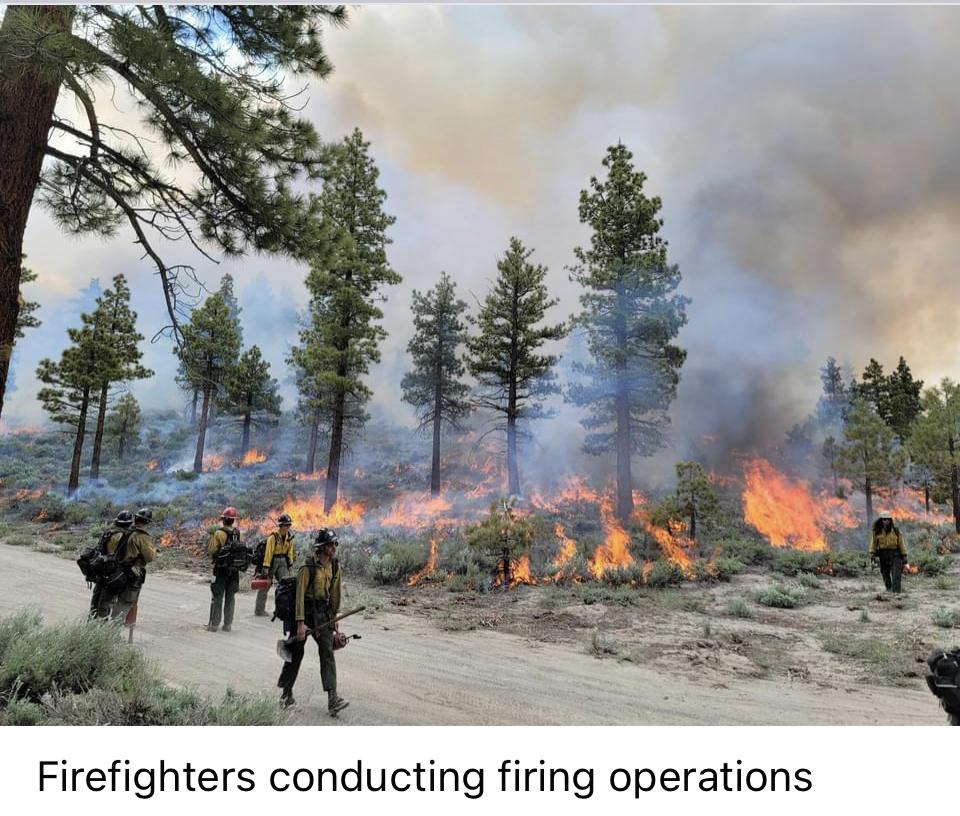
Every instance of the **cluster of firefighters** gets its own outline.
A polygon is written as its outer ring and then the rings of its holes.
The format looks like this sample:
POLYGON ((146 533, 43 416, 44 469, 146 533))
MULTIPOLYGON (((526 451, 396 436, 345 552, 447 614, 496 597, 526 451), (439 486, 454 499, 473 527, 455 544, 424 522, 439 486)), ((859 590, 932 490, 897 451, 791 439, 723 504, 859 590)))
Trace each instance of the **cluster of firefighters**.
MULTIPOLYGON (((336 556, 339 540, 335 531, 324 528, 316 532, 312 548, 296 575, 295 594, 291 593, 289 615, 282 615, 286 640, 281 650, 284 662, 277 686, 281 689, 280 703, 286 707, 294 705, 293 689, 303 659, 307 637, 312 637, 318 645, 322 685, 328 696, 328 712, 334 717, 349 704, 338 694, 335 651, 348 640, 340 633, 337 618, 340 611, 342 578, 339 562, 336 556)), ((105 533, 97 549, 103 557, 115 559, 118 570, 94 580, 90 616, 125 623, 135 608, 145 579, 145 566, 157 556, 146 527, 152 522, 152 511, 147 507, 132 513, 124 510, 117 515, 112 529, 105 533), (113 580, 112 575, 123 575, 123 579, 113 580)), ((237 526, 238 514, 234 507, 226 507, 220 517, 220 526, 207 537, 207 552, 212 568, 210 608, 206 631, 232 631, 240 574, 247 566, 250 551, 240 544, 240 532, 237 526)), ((277 529, 267 537, 254 577, 262 587, 256 593, 255 616, 266 616, 268 588, 290 575, 296 557, 291 517, 284 513, 277 520, 277 529)))
MULTIPOLYGON (((334 716, 349 704, 338 695, 335 650, 345 642, 336 622, 341 602, 341 570, 336 556, 339 538, 333 530, 321 529, 316 534, 311 552, 296 575, 296 588, 289 615, 283 615, 285 643, 283 668, 278 681, 282 706, 294 705, 293 688, 304 656, 305 642, 309 634, 318 644, 323 689, 328 693, 328 712, 334 716)), ((136 605, 145 576, 145 566, 157 556, 146 527, 152 522, 152 511, 146 507, 134 513, 123 511, 116 516, 113 529, 101 539, 102 554, 114 558, 123 567, 124 581, 113 582, 104 578, 95 580, 90 615, 123 623, 136 605)), ((207 553, 212 566, 211 595, 207 631, 231 632, 241 571, 247 568, 248 550, 240 544, 237 510, 226 506, 220 517, 220 526, 208 536, 207 553)), ((284 514, 277 519, 277 529, 266 538, 254 578, 260 579, 255 604, 255 616, 266 616, 268 589, 290 575, 296 556, 291 516, 284 514)), ((904 538, 890 515, 881 514, 870 532, 869 555, 879 564, 886 590, 901 593, 901 576, 908 559, 904 538)))

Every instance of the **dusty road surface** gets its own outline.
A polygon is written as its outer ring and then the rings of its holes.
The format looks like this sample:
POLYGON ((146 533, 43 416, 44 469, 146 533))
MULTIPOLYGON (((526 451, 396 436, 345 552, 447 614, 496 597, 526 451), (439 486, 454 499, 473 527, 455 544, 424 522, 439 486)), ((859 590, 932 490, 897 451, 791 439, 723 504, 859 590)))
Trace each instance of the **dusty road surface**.
MULTIPOLYGON (((311 649, 294 692, 299 703, 291 722, 303 724, 734 724, 944 724, 944 717, 926 691, 876 687, 840 690, 799 683, 733 679, 725 683, 697 683, 636 665, 602 661, 568 646, 533 642, 498 632, 443 632, 425 619, 381 611, 370 620, 357 616, 344 623, 345 633, 361 633, 362 641, 337 654, 341 693, 352 703, 336 722, 327 718, 315 652, 311 649)), ((253 594, 239 594, 233 633, 209 633, 204 630, 209 600, 208 585, 185 576, 170 577, 152 573, 143 591, 135 642, 159 663, 167 681, 219 697, 228 686, 242 692, 274 694, 280 662, 275 653, 278 625, 253 616, 253 594)), ((6 582, 0 601, 0 615, 28 606, 38 607, 48 621, 78 618, 88 610, 89 592, 74 561, 0 544, 0 573, 19 579, 6 582)))

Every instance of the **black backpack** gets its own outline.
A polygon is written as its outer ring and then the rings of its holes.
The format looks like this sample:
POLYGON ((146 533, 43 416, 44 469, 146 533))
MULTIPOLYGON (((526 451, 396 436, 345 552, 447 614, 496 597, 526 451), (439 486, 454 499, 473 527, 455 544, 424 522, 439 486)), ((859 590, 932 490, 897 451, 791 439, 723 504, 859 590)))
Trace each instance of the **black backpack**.
POLYGON ((260 572, 263 568, 267 543, 266 539, 262 539, 254 547, 252 555, 252 564, 256 572, 260 572))
POLYGON ((240 530, 232 529, 227 531, 227 540, 224 544, 214 560, 214 568, 219 571, 244 571, 248 568, 251 561, 251 550, 240 542, 240 530))
POLYGON ((113 578, 115 584, 120 579, 114 578, 121 570, 119 562, 119 554, 125 546, 132 530, 120 530, 113 528, 106 531, 102 534, 96 546, 84 549, 77 560, 77 564, 89 584, 100 580, 113 578), (107 553, 107 546, 113 535, 118 532, 122 532, 122 536, 113 555, 107 553))
POLYGON ((929 670, 926 679, 930 691, 940 699, 941 705, 950 717, 952 725, 960 720, 960 648, 955 648, 948 652, 941 649, 935 649, 927 659, 929 670))
MULTIPOLYGON (((272 620, 281 620, 287 628, 292 629, 295 622, 296 612, 296 593, 297 575, 289 575, 278 582, 275 594, 275 608, 272 620)), ((316 566, 312 564, 308 564, 304 566, 310 573, 307 589, 309 590, 315 580, 316 566)), ((339 571, 338 559, 334 558, 332 562, 332 574, 335 578, 339 571)))

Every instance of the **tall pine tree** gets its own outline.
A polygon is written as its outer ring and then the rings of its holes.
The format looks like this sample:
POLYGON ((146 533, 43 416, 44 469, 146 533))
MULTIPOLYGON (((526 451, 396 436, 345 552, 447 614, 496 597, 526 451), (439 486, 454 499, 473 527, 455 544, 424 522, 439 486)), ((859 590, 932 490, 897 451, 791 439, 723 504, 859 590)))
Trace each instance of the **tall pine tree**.
POLYGON ((188 322, 182 328, 183 336, 182 343, 176 353, 182 365, 183 376, 190 387, 199 391, 202 400, 197 432, 197 439, 193 469, 197 473, 202 473, 205 442, 210 413, 210 406, 220 392, 229 373, 236 364, 240 349, 240 342, 227 305, 222 295, 218 292, 209 296, 202 305, 194 309, 188 322))
POLYGON ((607 171, 606 180, 590 179, 590 189, 580 192, 579 220, 592 228, 590 248, 576 248, 577 264, 570 271, 585 290, 580 299, 583 310, 576 323, 585 331, 592 362, 574 367, 582 379, 568 390, 571 402, 587 408, 585 450, 594 455, 614 452, 616 458, 618 518, 626 522, 633 510, 632 455, 650 455, 664 444, 669 405, 674 400, 686 352, 673 343, 686 319, 687 298, 676 294, 681 278, 678 268, 667 263, 667 244, 658 234, 663 222, 659 219, 660 199, 647 197, 643 191, 646 175, 634 169, 631 152, 621 144, 609 147, 602 164, 607 171))
POLYGON ((241 356, 236 366, 232 368, 226 379, 221 406, 222 413, 239 418, 241 425, 241 435, 240 458, 244 456, 250 448, 251 426, 261 425, 271 421, 275 424, 280 411, 281 398, 277 392, 277 381, 270 376, 270 365, 262 356, 259 347, 254 345, 241 356))
POLYGON ((509 494, 521 495, 518 453, 518 425, 521 420, 531 420, 544 416, 542 398, 559 391, 554 370, 558 356, 540 352, 545 342, 559 340, 566 336, 567 326, 563 323, 543 325, 547 311, 559 301, 549 296, 545 281, 547 268, 529 261, 534 250, 525 248, 518 238, 512 237, 506 254, 496 263, 499 273, 492 290, 485 298, 476 321, 478 334, 468 339, 468 368, 479 384, 478 405, 501 416, 505 424, 508 484, 509 494))
POLYGON ((140 364, 142 354, 138 345, 144 338, 136 329, 137 314, 130 309, 130 292, 123 274, 113 277, 113 288, 105 290, 97 300, 97 306, 93 313, 93 330, 97 336, 99 346, 104 350, 99 367, 99 380, 98 411, 95 429, 89 478, 94 481, 99 478, 100 463, 105 421, 111 387, 137 379, 142 379, 152 376, 153 372, 140 364))
POLYGON ((911 426, 921 410, 921 394, 923 386, 923 381, 914 379, 911 370, 901 355, 896 369, 887 378, 887 401, 888 416, 886 420, 901 442, 905 442, 909 435, 911 426))
POLYGON ((924 474, 926 484, 931 480, 948 488, 954 515, 956 532, 960 533, 960 385, 945 377, 938 386, 925 390, 922 396, 922 412, 914 421, 907 445, 914 466, 924 474))
POLYGON ((816 409, 816 419, 821 428, 829 435, 838 433, 849 409, 850 403, 850 396, 842 370, 834 357, 828 357, 825 365, 820 370, 820 377, 822 384, 822 394, 818 401, 816 409))
POLYGON ((468 398, 469 389, 462 379, 466 371, 459 350, 467 341, 467 328, 464 316, 468 305, 456 296, 456 286, 445 271, 436 285, 426 293, 412 292, 414 334, 407 347, 414 366, 403 378, 401 385, 404 401, 416 407, 421 429, 432 427, 431 495, 439 495, 441 488, 441 430, 444 423, 456 429, 460 427, 460 421, 472 410, 468 398))
POLYGON ((362 423, 366 416, 363 407, 371 394, 362 379, 380 357, 378 345, 387 335, 378 321, 384 316, 377 303, 383 299, 383 287, 400 283, 402 279, 389 265, 386 249, 390 241, 385 232, 396 220, 382 210, 387 194, 378 185, 379 172, 361 132, 357 128, 341 142, 331 148, 324 172, 324 187, 317 201, 325 223, 333 232, 336 240, 318 257, 314 258, 306 283, 311 299, 306 325, 301 332, 300 345, 290 353, 301 392, 300 413, 307 419, 311 442, 306 465, 312 471, 317 440, 322 432, 329 440, 324 505, 328 513, 338 499, 342 456, 351 424, 362 423))
POLYGON ((113 444, 119 462, 123 462, 129 453, 136 449, 140 443, 141 415, 139 404, 132 394, 126 393, 119 398, 106 418, 105 435, 106 439, 113 444))
POLYGON ((164 258, 164 240, 181 238, 203 253, 211 249, 233 254, 248 248, 306 258, 325 237, 311 197, 302 194, 300 182, 319 177, 323 148, 311 122, 301 118, 287 81, 290 75, 324 77, 332 70, 321 43, 322 27, 346 20, 343 6, 126 5, 48 6, 8 5, 0 25, 0 289, 0 410, 16 330, 24 232, 36 190, 65 231, 113 236, 124 221, 157 270, 172 327, 180 322, 181 296, 193 276, 189 268, 164 258), (116 127, 99 117, 116 91, 131 95, 143 126, 116 127), (185 172, 170 173, 171 164, 185 172))

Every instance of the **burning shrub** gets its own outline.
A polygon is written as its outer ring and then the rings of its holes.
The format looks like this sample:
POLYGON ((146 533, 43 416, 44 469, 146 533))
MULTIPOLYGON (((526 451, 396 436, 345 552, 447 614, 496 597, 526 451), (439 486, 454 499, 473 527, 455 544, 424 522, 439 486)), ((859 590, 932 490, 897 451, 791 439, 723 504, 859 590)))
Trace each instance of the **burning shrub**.
POLYGON ((748 538, 738 538, 722 541, 719 545, 719 551, 724 555, 738 560, 745 565, 759 565, 767 563, 773 560, 776 551, 768 543, 748 538))
POLYGON ((771 567, 775 571, 788 576, 795 576, 802 573, 815 573, 827 571, 829 563, 829 553, 790 549, 776 551, 771 567))
POLYGON ((910 555, 910 563, 918 568, 921 574, 929 576, 936 576, 942 574, 946 569, 949 562, 949 558, 945 556, 942 557, 937 555, 936 551, 924 548, 916 548, 910 555))
POLYGON ((370 558, 367 570, 368 577, 377 584, 389 584, 398 583, 408 578, 422 568, 425 564, 426 558, 420 546, 416 544, 392 539, 387 539, 381 544, 377 553, 370 558))
POLYGON ((660 559, 653 563, 646 578, 646 584, 651 587, 660 588, 683 583, 685 579, 684 573, 681 567, 664 559, 660 559))
POLYGON ((732 576, 740 573, 744 571, 745 567, 744 563, 736 557, 720 556, 713 561, 713 566, 717 579, 725 582, 731 580, 732 576))
POLYGON ((61 497, 52 493, 46 493, 35 501, 26 503, 24 507, 23 516, 39 522, 60 522, 64 520, 65 512, 65 502, 61 497))
MULTIPOLYGON (((533 540, 534 528, 529 518, 518 513, 510 500, 504 499, 491 504, 488 516, 477 524, 465 526, 464 531, 468 545, 478 552, 499 556, 504 573, 510 572, 510 564, 527 554, 533 540)), ((508 587, 511 582, 504 580, 504 586, 508 587)))
POLYGON ((938 608, 933 613, 931 619, 936 626, 947 629, 960 628, 960 609, 954 609, 938 608))
POLYGON ((759 590, 755 596, 756 602, 764 606, 787 609, 795 608, 804 604, 807 600, 806 592, 802 586, 775 583, 759 590))

